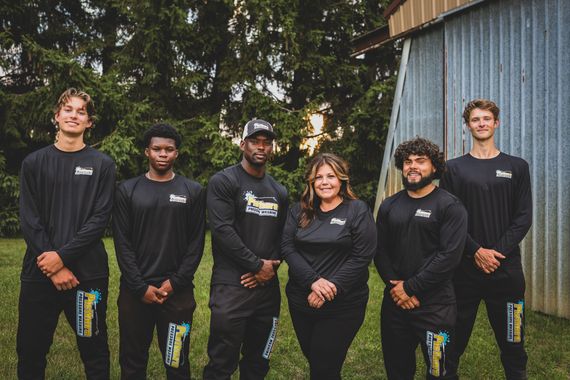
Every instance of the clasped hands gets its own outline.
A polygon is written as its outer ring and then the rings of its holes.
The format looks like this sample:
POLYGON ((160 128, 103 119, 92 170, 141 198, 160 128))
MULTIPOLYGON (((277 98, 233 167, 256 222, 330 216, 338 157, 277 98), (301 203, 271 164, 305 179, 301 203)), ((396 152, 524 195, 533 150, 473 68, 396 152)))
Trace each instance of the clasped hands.
POLYGON ((505 256, 499 252, 493 249, 489 249, 480 247, 474 255, 474 261, 476 266, 482 271, 487 274, 493 273, 501 264, 498 259, 505 259, 505 256))
POLYGON ((337 289, 335 284, 323 278, 319 278, 318 280, 312 283, 311 288, 311 293, 308 295, 307 300, 310 307, 317 309, 323 306, 326 301, 332 301, 337 294, 337 289))
POLYGON ((264 286, 266 282, 270 281, 276 274, 279 266, 281 262, 280 260, 270 260, 262 259, 262 267, 257 273, 249 272, 241 276, 241 284, 245 287, 250 288, 254 288, 258 286, 264 286))
POLYGON ((403 285, 404 281, 400 280, 390 280, 390 283, 395 286, 390 290, 390 295, 397 306, 401 307, 402 309, 409 310, 416 308, 420 306, 420 302, 418 298, 414 295, 415 296, 408 296, 404 289, 403 285))
POLYGON ((151 304, 155 303, 158 304, 162 304, 175 292, 171 284, 170 280, 167 279, 161 284, 160 289, 152 285, 148 285, 147 289, 145 293, 142 298, 142 302, 147 304, 151 304))
POLYGON ((56 251, 46 251, 37 257, 36 264, 42 272, 45 275, 50 279, 58 291, 65 290, 69 290, 79 285, 79 282, 71 270, 64 266, 60 256, 56 251))

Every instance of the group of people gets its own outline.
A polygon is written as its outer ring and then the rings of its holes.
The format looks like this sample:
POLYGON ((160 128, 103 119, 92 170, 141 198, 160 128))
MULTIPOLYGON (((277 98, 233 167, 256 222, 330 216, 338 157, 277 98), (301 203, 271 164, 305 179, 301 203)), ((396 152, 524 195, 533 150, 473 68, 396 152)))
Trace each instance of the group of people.
POLYGON ((32 153, 22 162, 20 206, 21 227, 27 246, 22 268, 17 341, 19 379, 44 379, 46 359, 61 310, 74 331, 87 379, 109 379, 110 367, 106 319, 109 274, 107 254, 101 239, 111 216, 116 254, 121 273, 118 307, 120 343, 119 358, 122 379, 144 379, 155 328, 168 379, 190 379, 189 349, 195 303, 192 280, 203 255, 207 213, 212 240, 213 263, 209 305, 211 317, 204 379, 229 379, 239 366, 240 379, 263 379, 268 373, 271 353, 277 338, 281 300, 277 272, 283 259, 290 269, 286 292, 292 323, 302 351, 309 363, 311 379, 339 380, 347 352, 363 322, 369 295, 368 266, 373 261, 385 285, 380 326, 385 368, 389 379, 413 379, 416 368, 415 349, 420 345, 426 361, 426 378, 456 379, 459 361, 467 345, 481 299, 485 301, 507 379, 525 379, 527 356, 524 347, 524 281, 518 245, 530 227, 532 216, 529 168, 525 160, 498 151, 493 136, 499 125, 499 108, 492 102, 481 98, 468 103, 463 116, 474 142, 470 153, 446 163, 437 145, 420 137, 401 143, 395 151, 395 164, 402 174, 403 190, 382 201, 376 222, 367 204, 357 198, 350 184, 348 164, 335 154, 320 153, 307 165, 302 198, 289 208, 287 190, 265 171, 277 136, 270 122, 254 118, 243 127, 242 161, 213 175, 206 188, 172 170, 182 142, 179 133, 168 124, 156 124, 146 131, 143 140, 149 171, 115 186, 115 167, 111 158, 84 144, 84 133, 93 125, 94 105, 87 93, 70 88, 61 95, 53 113, 58 135, 54 144, 32 153))

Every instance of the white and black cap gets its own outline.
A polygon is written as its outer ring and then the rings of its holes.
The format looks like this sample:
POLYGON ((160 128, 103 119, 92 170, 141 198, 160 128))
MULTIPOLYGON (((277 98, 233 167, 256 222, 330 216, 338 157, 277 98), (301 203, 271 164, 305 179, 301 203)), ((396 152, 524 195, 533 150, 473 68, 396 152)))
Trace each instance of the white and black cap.
POLYGON ((273 127, 269 122, 259 119, 253 119, 248 121, 244 127, 242 138, 244 140, 249 137, 253 135, 258 133, 262 133, 266 134, 275 140, 276 136, 273 127))

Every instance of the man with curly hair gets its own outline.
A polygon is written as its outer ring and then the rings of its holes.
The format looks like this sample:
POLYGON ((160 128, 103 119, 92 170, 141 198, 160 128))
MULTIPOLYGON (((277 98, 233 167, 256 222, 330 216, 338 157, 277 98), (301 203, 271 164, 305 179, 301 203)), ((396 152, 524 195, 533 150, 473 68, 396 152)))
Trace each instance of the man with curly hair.
POLYGON ((381 333, 385 367, 389 379, 413 379, 416 367, 415 352, 417 345, 421 345, 427 368, 426 378, 457 379, 455 372, 449 368, 447 352, 454 343, 454 332, 456 317, 456 299, 451 279, 454 271, 460 261, 466 237, 467 227, 467 213, 460 201, 448 192, 437 187, 432 181, 441 176, 445 168, 443 156, 437 145, 428 140, 418 137, 398 145, 395 154, 396 167, 402 172, 403 190, 388 198, 381 205, 377 219, 378 242, 375 264, 382 279, 386 284, 381 312, 381 333))
POLYGON ((463 116, 466 125, 473 138, 472 149, 468 154, 448 161, 448 170, 441 180, 441 186, 461 199, 469 214, 468 235, 462 259, 454 278, 458 310, 456 351, 451 353, 453 365, 458 367, 460 357, 466 349, 481 300, 485 301, 488 317, 501 353, 501 359, 507 379, 526 379, 527 354, 524 348, 524 303, 525 283, 519 245, 532 224, 532 203, 529 168, 528 163, 521 158, 502 153, 495 145, 494 134, 499 125, 499 109, 495 103, 486 99, 475 99, 467 104, 463 116))

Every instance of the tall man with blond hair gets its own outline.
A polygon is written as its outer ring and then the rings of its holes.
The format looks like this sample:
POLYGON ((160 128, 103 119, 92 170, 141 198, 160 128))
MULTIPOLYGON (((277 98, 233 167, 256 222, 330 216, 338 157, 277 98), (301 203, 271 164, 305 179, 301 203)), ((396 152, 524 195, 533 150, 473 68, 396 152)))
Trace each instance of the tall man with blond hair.
POLYGON ((481 300, 485 301, 488 317, 501 353, 501 359, 507 379, 526 379, 527 355, 524 346, 524 308, 525 279, 522 269, 519 245, 532 224, 532 203, 529 168, 527 162, 521 158, 509 155, 499 150, 495 142, 495 133, 499 125, 499 109, 495 103, 486 99, 475 99, 467 104, 463 114, 464 121, 474 140, 469 154, 447 161, 448 169, 441 180, 441 187, 460 198, 469 213, 468 235, 461 263, 454 277, 454 285, 457 296, 458 310, 455 351, 451 353, 453 365, 458 366, 460 357, 466 349, 481 300))
POLYGON ((29 154, 23 162, 20 177, 20 213, 21 229, 27 245, 22 267, 17 340, 18 374, 19 379, 43 379, 45 375, 46 359, 61 312, 65 313, 66 319, 76 333, 76 339, 87 379, 109 379, 109 352, 107 338, 106 313, 108 291, 108 257, 101 239, 108 223, 112 208, 115 174, 115 165, 111 158, 85 144, 84 133, 93 126, 94 108, 91 98, 87 93, 70 88, 61 95, 54 111, 57 133, 56 143, 29 154))

